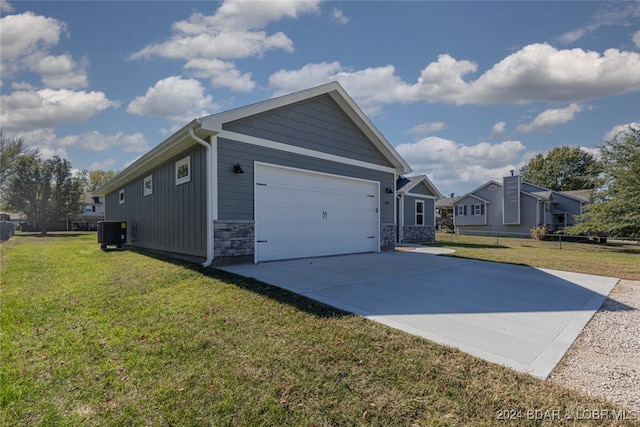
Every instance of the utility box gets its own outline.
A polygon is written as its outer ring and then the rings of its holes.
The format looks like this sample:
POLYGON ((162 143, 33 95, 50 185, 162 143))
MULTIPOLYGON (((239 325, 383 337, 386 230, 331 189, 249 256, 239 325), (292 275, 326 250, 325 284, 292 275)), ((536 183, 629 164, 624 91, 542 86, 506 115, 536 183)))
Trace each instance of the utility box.
POLYGON ((127 240, 127 222, 123 221, 101 221, 97 223, 98 233, 98 241, 101 245, 101 249, 105 250, 108 245, 115 245, 120 249, 127 240))

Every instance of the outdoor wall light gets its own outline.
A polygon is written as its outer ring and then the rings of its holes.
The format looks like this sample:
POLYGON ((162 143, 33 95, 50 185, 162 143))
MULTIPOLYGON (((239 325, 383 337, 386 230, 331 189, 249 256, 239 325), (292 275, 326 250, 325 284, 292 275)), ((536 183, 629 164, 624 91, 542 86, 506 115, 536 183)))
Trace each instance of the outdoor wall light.
POLYGON ((388 187, 386 187, 385 192, 388 194, 394 193, 393 192, 392 188, 388 187))
POLYGON ((240 164, 238 163, 233 166, 233 172, 239 174, 245 173, 244 172, 240 164))

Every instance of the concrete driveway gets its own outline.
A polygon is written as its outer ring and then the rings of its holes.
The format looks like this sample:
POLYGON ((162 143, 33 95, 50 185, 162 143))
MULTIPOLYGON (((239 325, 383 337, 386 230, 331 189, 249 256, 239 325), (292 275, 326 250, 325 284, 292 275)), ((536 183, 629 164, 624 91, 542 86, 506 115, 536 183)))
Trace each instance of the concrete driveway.
POLYGON ((476 356, 540 378, 546 379, 619 280, 614 278, 540 269, 522 266, 462 259, 415 252, 396 251, 282 261, 223 267, 227 271, 268 283, 442 344, 449 345, 476 356))

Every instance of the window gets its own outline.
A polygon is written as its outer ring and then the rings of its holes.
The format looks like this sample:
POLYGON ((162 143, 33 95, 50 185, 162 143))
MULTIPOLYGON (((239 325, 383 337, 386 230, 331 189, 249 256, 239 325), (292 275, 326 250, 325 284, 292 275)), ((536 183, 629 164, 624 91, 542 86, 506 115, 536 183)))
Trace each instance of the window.
POLYGON ((424 225, 424 201, 418 200, 416 200, 415 209, 416 214, 415 221, 415 225, 418 226, 424 225))
POLYGON ((466 205, 457 205, 456 208, 456 216, 462 216, 466 215, 467 211, 467 209, 466 205))
POLYGON ((153 184, 152 175, 150 175, 144 178, 144 190, 143 192, 144 196, 152 195, 153 191, 153 184))
POLYGON ((119 192, 119 204, 124 204, 125 202, 125 190, 123 189, 122 188, 119 192))
POLYGON ((176 185, 180 185, 185 183, 190 182, 191 178, 190 171, 190 156, 188 156, 176 162, 175 167, 176 185))
POLYGON ((482 204, 474 204, 473 207, 473 215, 477 216, 484 215, 484 205, 482 204))

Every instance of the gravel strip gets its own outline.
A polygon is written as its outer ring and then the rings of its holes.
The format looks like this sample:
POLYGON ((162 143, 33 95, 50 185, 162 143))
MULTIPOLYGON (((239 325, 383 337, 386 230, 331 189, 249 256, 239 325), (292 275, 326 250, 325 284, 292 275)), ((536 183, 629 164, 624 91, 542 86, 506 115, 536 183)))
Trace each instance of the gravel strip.
POLYGON ((593 317, 551 375, 548 380, 574 389, 589 395, 606 399, 640 416, 640 281, 620 280, 600 309, 593 317))

